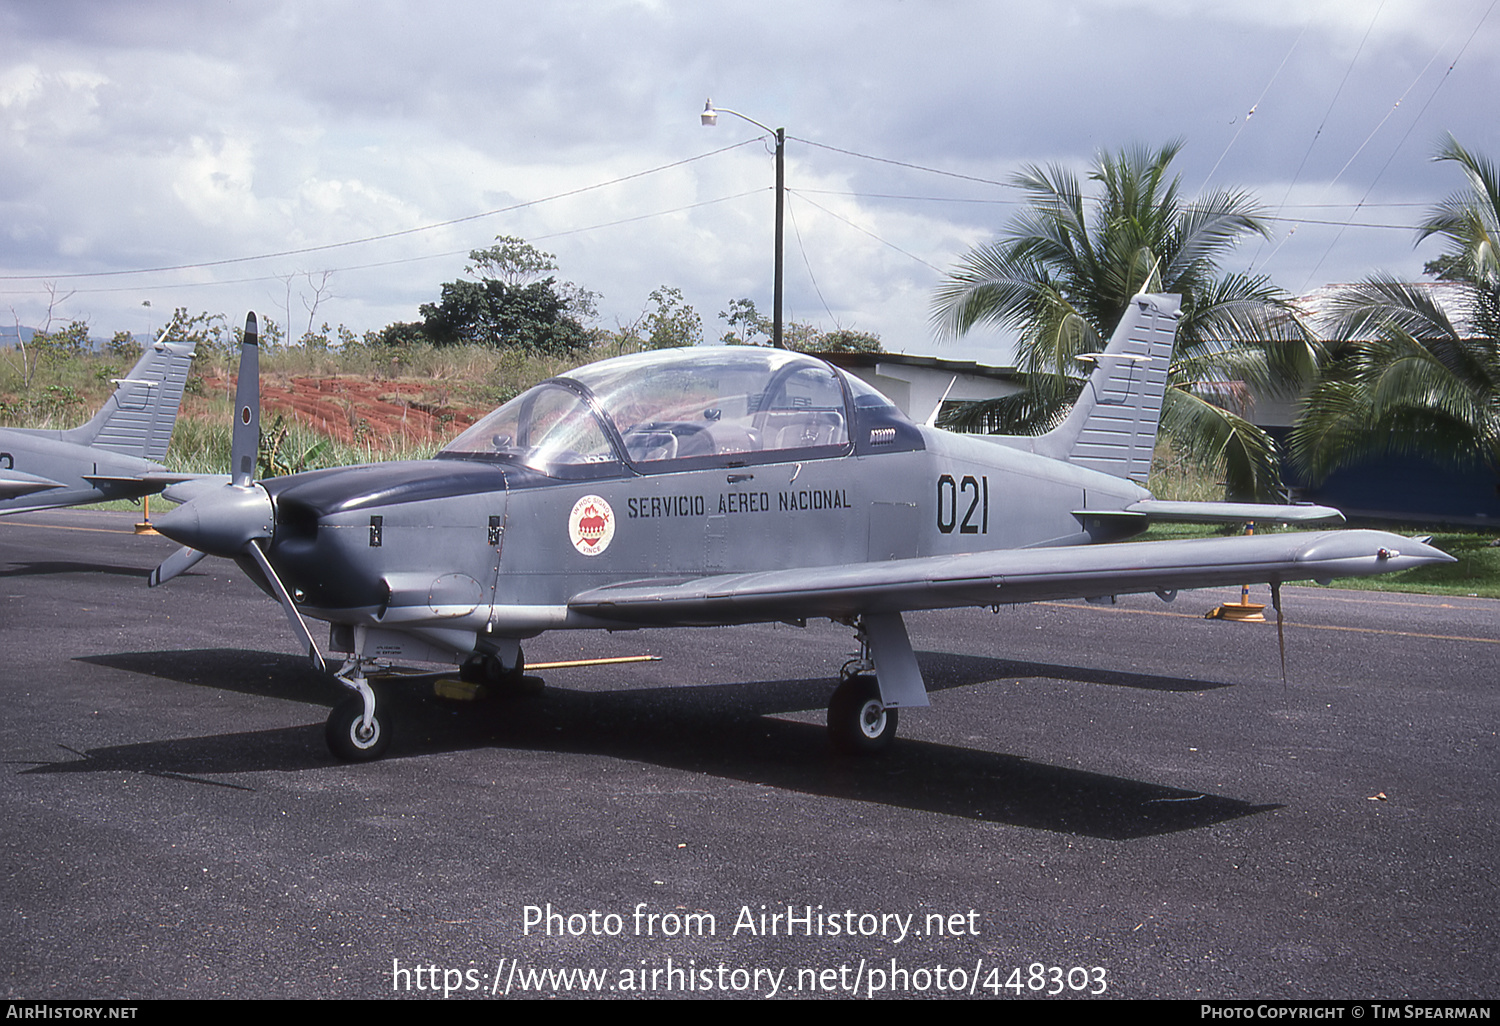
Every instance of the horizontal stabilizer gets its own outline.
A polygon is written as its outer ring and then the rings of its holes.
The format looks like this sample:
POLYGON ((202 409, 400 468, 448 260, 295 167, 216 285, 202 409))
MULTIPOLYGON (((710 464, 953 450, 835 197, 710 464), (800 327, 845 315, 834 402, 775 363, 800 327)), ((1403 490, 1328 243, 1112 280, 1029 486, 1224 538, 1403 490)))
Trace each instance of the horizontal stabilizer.
POLYGON ((797 617, 850 617, 862 614, 1026 602, 1255 583, 1315 580, 1386 573, 1453 559, 1421 541, 1378 531, 1355 530, 998 551, 717 576, 670 583, 646 581, 608 586, 583 592, 568 602, 571 611, 604 620, 664 626, 762 622, 797 617))
POLYGON ((1253 521, 1268 523, 1342 523, 1345 519, 1340 511, 1331 507, 1309 504, 1279 504, 1169 501, 1150 499, 1134 503, 1126 508, 1127 513, 1142 513, 1154 521, 1186 523, 1243 523, 1253 521))

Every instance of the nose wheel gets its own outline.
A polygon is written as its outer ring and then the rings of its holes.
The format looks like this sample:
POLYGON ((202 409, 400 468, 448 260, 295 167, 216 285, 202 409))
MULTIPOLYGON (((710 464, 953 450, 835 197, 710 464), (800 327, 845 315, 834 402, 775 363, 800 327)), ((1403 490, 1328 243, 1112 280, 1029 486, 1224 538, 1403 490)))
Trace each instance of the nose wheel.
POLYGON ((325 740, 332 754, 343 761, 360 762, 378 760, 387 749, 390 739, 389 724, 381 721, 376 715, 376 696, 362 670, 363 662, 358 656, 350 658, 335 676, 337 682, 352 692, 331 711, 325 726, 325 740))
POLYGON ((380 758, 388 746, 391 734, 372 712, 366 723, 364 698, 356 694, 348 697, 332 710, 325 727, 325 738, 331 752, 340 760, 352 762, 372 761, 380 758))
POLYGON ((830 740, 835 750, 843 754, 858 755, 874 754, 886 748, 895 736, 898 723, 898 711, 883 704, 876 678, 865 675, 850 676, 835 690, 828 708, 828 727, 830 740))

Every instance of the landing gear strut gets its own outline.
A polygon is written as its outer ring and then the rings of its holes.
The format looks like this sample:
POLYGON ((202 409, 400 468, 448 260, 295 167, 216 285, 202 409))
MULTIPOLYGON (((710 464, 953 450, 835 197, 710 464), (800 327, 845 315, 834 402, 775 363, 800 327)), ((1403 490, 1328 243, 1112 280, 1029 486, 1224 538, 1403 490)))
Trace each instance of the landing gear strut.
POLYGON ((841 682, 830 700, 827 719, 830 741, 836 752, 848 755, 870 755, 884 750, 895 736, 898 724, 898 709, 885 706, 877 676, 876 660, 867 617, 860 617, 854 624, 861 653, 844 665, 840 674, 841 682))

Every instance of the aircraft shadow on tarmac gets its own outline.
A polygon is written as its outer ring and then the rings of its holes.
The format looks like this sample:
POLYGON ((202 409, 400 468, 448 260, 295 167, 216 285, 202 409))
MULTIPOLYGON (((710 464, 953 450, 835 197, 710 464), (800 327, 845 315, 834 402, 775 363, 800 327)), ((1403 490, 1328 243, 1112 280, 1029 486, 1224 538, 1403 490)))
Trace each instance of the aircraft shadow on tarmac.
POLYGON ((0 570, 0 578, 44 576, 68 574, 103 574, 129 577, 144 582, 149 575, 149 570, 136 565, 116 566, 91 562, 87 563, 55 560, 29 562, 12 562, 7 569, 0 570))
MULTIPOLYGON (((780 714, 821 708, 835 683, 831 678, 589 691, 550 687, 535 693, 507 693, 470 703, 434 698, 428 675, 383 688, 381 699, 396 725, 387 760, 487 747, 608 756, 791 790, 1005 824, 1112 839, 1127 839, 1191 829, 1279 808, 1052 765, 1006 754, 902 737, 877 760, 848 760, 831 755, 822 725, 778 718, 780 714)), ((80 758, 32 767, 25 773, 138 772, 191 780, 209 774, 328 768, 322 722, 305 726, 91 749, 80 758)), ((149 652, 87 657, 83 661, 220 689, 305 701, 320 692, 307 685, 323 680, 298 657, 228 650, 149 652)), ((948 654, 922 657, 937 690, 1011 677, 1050 676, 1073 680, 1072 669, 948 654)), ((1082 669, 1079 677, 1166 691, 1225 686, 1082 669)), ((350 773, 380 772, 377 765, 347 767, 350 773)), ((331 704, 341 693, 331 685, 324 689, 331 704)))
POLYGON ((1234 686, 1227 682, 1202 681, 1190 678, 1138 673, 1115 669, 1004 659, 939 652, 917 652, 919 662, 930 692, 1008 678, 1039 678, 1126 687, 1161 692, 1201 692, 1234 686))

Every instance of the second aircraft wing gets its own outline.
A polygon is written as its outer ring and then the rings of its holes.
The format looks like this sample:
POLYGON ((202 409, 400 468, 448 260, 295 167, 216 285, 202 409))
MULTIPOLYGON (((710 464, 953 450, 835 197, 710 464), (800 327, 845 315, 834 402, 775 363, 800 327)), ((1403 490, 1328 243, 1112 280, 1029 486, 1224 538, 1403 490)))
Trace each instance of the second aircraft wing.
POLYGON ((13 470, 0 471, 0 499, 8 499, 34 493, 63 487, 61 483, 50 479, 13 470))

